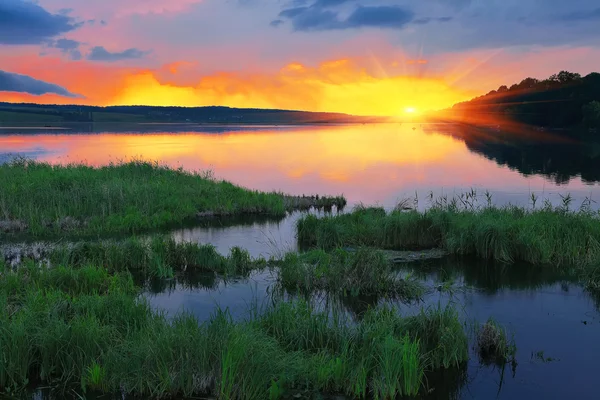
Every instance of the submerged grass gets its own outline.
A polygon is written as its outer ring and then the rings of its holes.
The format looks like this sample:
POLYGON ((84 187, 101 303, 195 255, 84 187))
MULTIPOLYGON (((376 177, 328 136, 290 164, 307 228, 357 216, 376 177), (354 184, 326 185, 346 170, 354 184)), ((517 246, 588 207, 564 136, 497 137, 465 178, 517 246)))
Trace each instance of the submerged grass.
POLYGON ((513 340, 509 339, 506 330, 495 321, 490 318, 487 322, 479 326, 476 332, 477 340, 476 349, 482 362, 486 364, 494 363, 502 365, 514 360, 516 352, 516 346, 513 340))
POLYGON ((305 294, 321 291, 325 291, 331 294, 341 294, 347 296, 373 296, 398 297, 406 299, 417 299, 425 292, 422 284, 415 280, 401 278, 382 252, 367 248, 359 248, 356 252, 350 252, 339 249, 329 253, 321 250, 314 250, 303 254, 291 253, 287 254, 279 264, 278 283, 288 291, 299 291, 305 294))
POLYGON ((342 316, 315 311, 306 302, 280 303, 244 321, 234 322, 226 311, 217 311, 209 321, 199 325, 194 317, 183 314, 171 320, 151 310, 148 304, 132 292, 131 278, 127 273, 111 276, 93 267, 86 266, 76 270, 61 268, 22 268, 16 271, 4 269, 0 282, 0 391, 22 389, 31 379, 40 379, 49 384, 83 392, 97 390, 157 398, 173 396, 209 395, 224 399, 274 399, 308 393, 339 393, 358 398, 390 399, 405 395, 416 395, 423 387, 424 371, 438 364, 431 360, 446 359, 445 347, 462 347, 464 333, 451 344, 447 338, 424 336, 454 331, 454 326, 459 323, 448 310, 436 310, 414 317, 402 318, 393 310, 370 310, 363 320, 350 325, 342 316), (438 330, 418 327, 440 326, 438 330), (87 282, 73 286, 74 280, 87 282))
POLYGON ((69 231, 80 234, 129 233, 150 229, 162 228, 201 216, 255 214, 282 216, 289 210, 305 205, 322 207, 343 206, 346 200, 341 197, 291 197, 276 193, 265 193, 249 190, 214 178, 208 173, 191 173, 150 162, 140 161, 113 164, 96 168, 82 164, 56 165, 22 159, 0 165, 0 235, 10 232, 21 231, 33 236, 61 233, 69 231))
POLYGON ((537 264, 569 265, 586 266, 600 264, 600 215, 586 210, 571 212, 562 208, 556 209, 548 208, 528 211, 514 206, 501 208, 490 206, 477 209, 460 209, 455 206, 436 206, 424 212, 410 211, 393 211, 389 213, 377 208, 359 208, 348 214, 321 218, 306 216, 299 220, 297 230, 299 243, 304 246, 331 249, 342 246, 370 246, 398 250, 410 250, 439 247, 458 255, 471 255, 510 263, 521 261, 537 264))

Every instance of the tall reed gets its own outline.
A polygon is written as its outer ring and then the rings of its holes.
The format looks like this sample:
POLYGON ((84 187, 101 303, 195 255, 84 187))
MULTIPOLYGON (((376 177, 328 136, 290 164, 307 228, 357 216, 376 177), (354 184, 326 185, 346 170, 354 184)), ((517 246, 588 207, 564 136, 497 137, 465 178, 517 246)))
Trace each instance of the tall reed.
MULTIPOLYGON (((175 395, 246 399, 291 397, 297 394, 341 393, 358 398, 374 397, 384 399, 416 395, 423 388, 424 370, 435 365, 429 360, 439 357, 440 346, 428 347, 427 343, 450 343, 439 338, 429 338, 422 336, 444 334, 446 330, 415 330, 411 321, 390 310, 370 310, 363 320, 351 323, 343 316, 315 310, 305 302, 278 303, 246 320, 234 321, 226 311, 216 311, 210 320, 200 324, 193 316, 182 314, 171 320, 156 312, 132 290, 131 278, 125 274, 110 276, 89 265, 75 270, 60 268, 21 268, 16 271, 5 270, 0 285, 0 375, 0 391, 22 389, 30 380, 40 379, 48 384, 83 393, 91 389, 156 398, 167 398, 175 395), (73 287, 73 281, 80 278, 88 283, 73 287)), ((433 313, 410 318, 438 319, 438 315, 433 313)), ((443 318, 445 328, 454 322, 443 318)))

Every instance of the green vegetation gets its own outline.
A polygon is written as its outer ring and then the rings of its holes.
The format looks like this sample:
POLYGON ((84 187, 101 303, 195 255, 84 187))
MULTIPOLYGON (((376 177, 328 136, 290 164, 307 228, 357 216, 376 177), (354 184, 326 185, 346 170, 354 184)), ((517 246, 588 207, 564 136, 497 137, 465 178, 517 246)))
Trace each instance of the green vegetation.
POLYGON ((450 309, 435 309, 413 317, 401 318, 396 311, 387 309, 369 310, 361 321, 351 324, 340 315, 315 311, 306 302, 278 303, 244 321, 234 322, 227 312, 217 311, 209 321, 199 325, 194 317, 182 314, 170 321, 150 309, 147 303, 136 296, 131 277, 126 273, 111 276, 104 270, 86 266, 76 269, 60 267, 51 269, 30 265, 15 271, 4 269, 0 281, 0 367, 0 391, 18 391, 34 379, 79 392, 97 390, 157 398, 174 396, 209 395, 224 399, 271 399, 315 393, 340 393, 356 398, 392 399, 403 395, 414 396, 424 387, 424 372, 441 366, 450 367, 463 363, 467 359, 466 338, 455 312, 450 309))
POLYGON ((600 295, 600 262, 586 269, 583 274, 583 281, 587 289, 597 295, 600 295))
MULTIPOLYGON (((452 112, 461 119, 469 121, 483 116, 487 118, 496 117, 496 123, 501 123, 500 119, 514 121, 543 127, 566 128, 585 126, 597 128, 598 109, 596 103, 600 101, 600 73, 591 73, 584 77, 579 74, 566 71, 562 71, 544 80, 540 80, 533 78, 526 78, 521 82, 510 87, 502 86, 488 94, 454 106, 452 112)), ((567 131, 559 133, 563 135, 573 135, 567 131)))
MULTIPOLYGON (((77 164, 62 166, 24 160, 17 160, 0 166, 0 236, 5 232, 22 231, 30 235, 44 235, 68 232, 80 234, 129 233, 166 227, 202 217, 224 215, 261 214, 281 216, 294 207, 294 200, 287 204, 289 197, 275 193, 263 193, 245 189, 224 181, 219 181, 206 174, 184 172, 182 168, 173 169, 154 163, 139 161, 115 164, 97 168, 77 164)), ((342 198, 320 197, 319 204, 338 204, 342 198)))
POLYGON ((349 214, 321 218, 307 216, 299 220, 297 228, 299 244, 327 250, 343 246, 366 246, 398 250, 440 247, 455 255, 469 255, 511 263, 521 261, 537 264, 550 264, 556 266, 590 266, 600 263, 600 214, 585 210, 571 212, 565 207, 554 209, 547 206, 542 209, 530 210, 513 206, 498 208, 491 205, 483 208, 460 206, 455 201, 442 205, 435 205, 426 212, 408 211, 394 211, 388 214, 382 209, 360 208, 349 214))
POLYGON ((128 123, 134 122, 181 123, 208 123, 253 124, 352 123, 383 122, 386 118, 372 117, 363 117, 337 113, 294 111, 270 109, 245 109, 216 106, 202 107, 181 107, 173 106, 169 107, 147 106, 112 106, 106 107, 75 105, 52 105, 30 104, 0 102, 0 124, 9 124, 13 122, 77 122, 81 123, 108 122, 115 122, 128 123))
POLYGON ((517 350, 514 341, 508 339, 506 330, 497 323, 493 319, 489 319, 487 322, 479 326, 476 333, 477 339, 476 348, 480 358, 485 364, 493 363, 501 365, 513 361, 517 350))
POLYGON ((110 273, 131 273, 137 282, 143 283, 151 279, 168 279, 176 277, 188 278, 202 274, 206 281, 209 275, 224 277, 247 277, 252 271, 265 269, 269 265, 277 274, 279 288, 289 292, 300 292, 304 294, 312 294, 323 290, 331 294, 351 296, 380 296, 410 300, 420 298, 426 289, 416 280, 400 277, 381 251, 366 248, 353 252, 338 250, 332 253, 317 250, 302 254, 288 252, 282 260, 251 259, 247 251, 233 246, 228 257, 220 255, 212 245, 201 245, 193 243, 177 243, 172 238, 159 236, 148 239, 129 238, 121 241, 111 240, 92 242, 87 241, 51 247, 37 251, 35 255, 26 253, 11 257, 9 264, 14 269, 31 262, 49 265, 66 265, 76 268, 97 264, 110 273))
POLYGON ((212 245, 200 245, 192 243, 176 243, 172 238, 162 237, 155 237, 147 240, 132 238, 123 241, 81 242, 74 245, 57 247, 48 251, 48 255, 41 255, 48 260, 51 265, 67 265, 75 267, 82 267, 88 265, 100 265, 111 273, 120 272, 129 272, 135 276, 145 279, 152 278, 169 278, 182 273, 206 272, 224 275, 247 276, 252 270, 264 268, 267 262, 263 259, 251 260, 248 252, 237 247, 232 248, 228 257, 221 256, 212 245))
POLYGON ((423 286, 415 280, 402 279, 393 269, 392 265, 380 251, 360 247, 356 252, 348 252, 340 249, 330 253, 319 250, 312 251, 302 254, 288 253, 279 265, 278 278, 280 285, 288 291, 298 291, 307 294, 323 291, 332 294, 338 294, 356 296, 376 296, 397 297, 405 299, 417 299, 425 292, 423 286))

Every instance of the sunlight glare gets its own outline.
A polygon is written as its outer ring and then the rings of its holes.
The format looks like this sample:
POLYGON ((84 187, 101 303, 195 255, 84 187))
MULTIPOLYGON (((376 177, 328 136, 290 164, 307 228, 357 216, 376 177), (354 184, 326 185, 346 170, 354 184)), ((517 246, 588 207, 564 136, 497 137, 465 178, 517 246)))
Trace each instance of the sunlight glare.
POLYGON ((412 107, 408 107, 404 109, 405 113, 410 114, 415 114, 417 112, 416 108, 412 107))

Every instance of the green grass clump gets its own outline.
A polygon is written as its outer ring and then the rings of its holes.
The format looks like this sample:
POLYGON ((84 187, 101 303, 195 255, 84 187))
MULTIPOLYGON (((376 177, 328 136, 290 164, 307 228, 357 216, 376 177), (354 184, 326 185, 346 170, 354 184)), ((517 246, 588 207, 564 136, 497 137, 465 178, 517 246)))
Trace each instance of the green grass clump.
POLYGON ((476 349, 482 362, 487 364, 494 363, 502 365, 513 360, 516 353, 516 346, 513 340, 509 340, 506 330, 495 321, 490 318, 487 322, 479 326, 476 332, 477 341, 476 345, 476 349))
POLYGON ((415 316, 406 318, 403 322, 404 326, 410 337, 420 339, 425 353, 428 355, 429 368, 433 369, 458 367, 463 363, 468 360, 468 340, 466 336, 462 325, 459 320, 457 311, 451 307, 448 306, 444 308, 439 307, 422 310, 420 314, 415 316))
POLYGON ((587 210, 571 212, 561 208, 553 209, 548 207, 530 211, 516 207, 493 207, 460 209, 455 206, 435 206, 425 212, 409 211, 394 211, 387 213, 381 209, 360 208, 349 214, 321 218, 306 216, 299 220, 297 230, 299 243, 306 247, 315 247, 327 250, 343 246, 368 246, 398 250, 412 250, 439 247, 458 255, 471 255, 510 263, 523 261, 535 264, 571 265, 586 266, 600 263, 600 215, 587 210))
POLYGON ((73 245, 57 247, 49 251, 48 258, 51 264, 67 265, 77 267, 88 265, 99 265, 111 272, 128 271, 135 275, 145 278, 170 278, 179 273, 208 272, 226 275, 247 276, 252 270, 261 268, 266 265, 265 259, 252 260, 247 251, 235 247, 231 249, 229 257, 220 255, 213 245, 201 245, 194 243, 178 243, 170 237, 158 236, 148 240, 133 238, 122 241, 82 242, 73 245))
POLYGON ((350 252, 339 249, 329 253, 321 250, 315 250, 302 254, 288 253, 279 265, 278 280, 281 286, 290 291, 300 291, 306 294, 320 291, 351 296, 374 296, 399 297, 409 299, 419 298, 424 292, 422 285, 416 281, 403 279, 393 270, 393 266, 380 251, 361 247, 354 252, 350 252))
POLYGON ((23 159, 17 159, 0 166, 0 237, 9 233, 19 232, 34 236, 71 233, 89 235, 123 233, 134 233, 177 225, 203 217, 215 216, 265 215, 282 218, 289 211, 313 207, 329 210, 334 206, 341 210, 346 204, 346 198, 321 196, 305 197, 287 196, 280 193, 264 193, 243 188, 228 182, 215 179, 210 173, 186 172, 183 168, 173 169, 157 163, 138 160, 110 164, 102 167, 93 167, 83 164, 56 165, 23 159))
MULTIPOLYGON (((338 393, 357 398, 391 399, 400 396, 414 396, 423 388, 424 370, 434 365, 429 360, 439 349, 429 350, 427 343, 440 341, 419 336, 413 328, 413 319, 432 318, 429 314, 405 319, 390 310, 369 310, 363 320, 349 324, 343 316, 316 311, 305 302, 279 303, 247 320, 235 322, 226 311, 216 311, 211 319, 201 324, 192 316, 183 314, 171 320, 151 310, 148 304, 132 291, 131 277, 126 274, 109 276, 93 267, 84 267, 74 270, 25 267, 16 271, 3 270, 0 284, 0 392, 20 390, 33 380, 39 380, 51 386, 82 393, 92 390, 151 398, 202 396, 237 399, 268 399, 325 393, 338 393), (73 288, 73 278, 88 282, 73 288)), ((426 334, 437 334, 433 329, 426 334)))
POLYGON ((25 223, 27 233, 33 235, 51 234, 69 231, 82 234, 131 233, 149 229, 161 228, 195 218, 198 213, 211 213, 224 215, 249 214, 265 214, 280 216, 285 215, 284 196, 276 193, 263 193, 242 188, 224 181, 219 181, 206 174, 184 172, 183 169, 173 169, 151 162, 135 161, 110 165, 98 168, 77 164, 63 166, 25 160, 18 160, 0 165, 0 219, 25 223))

